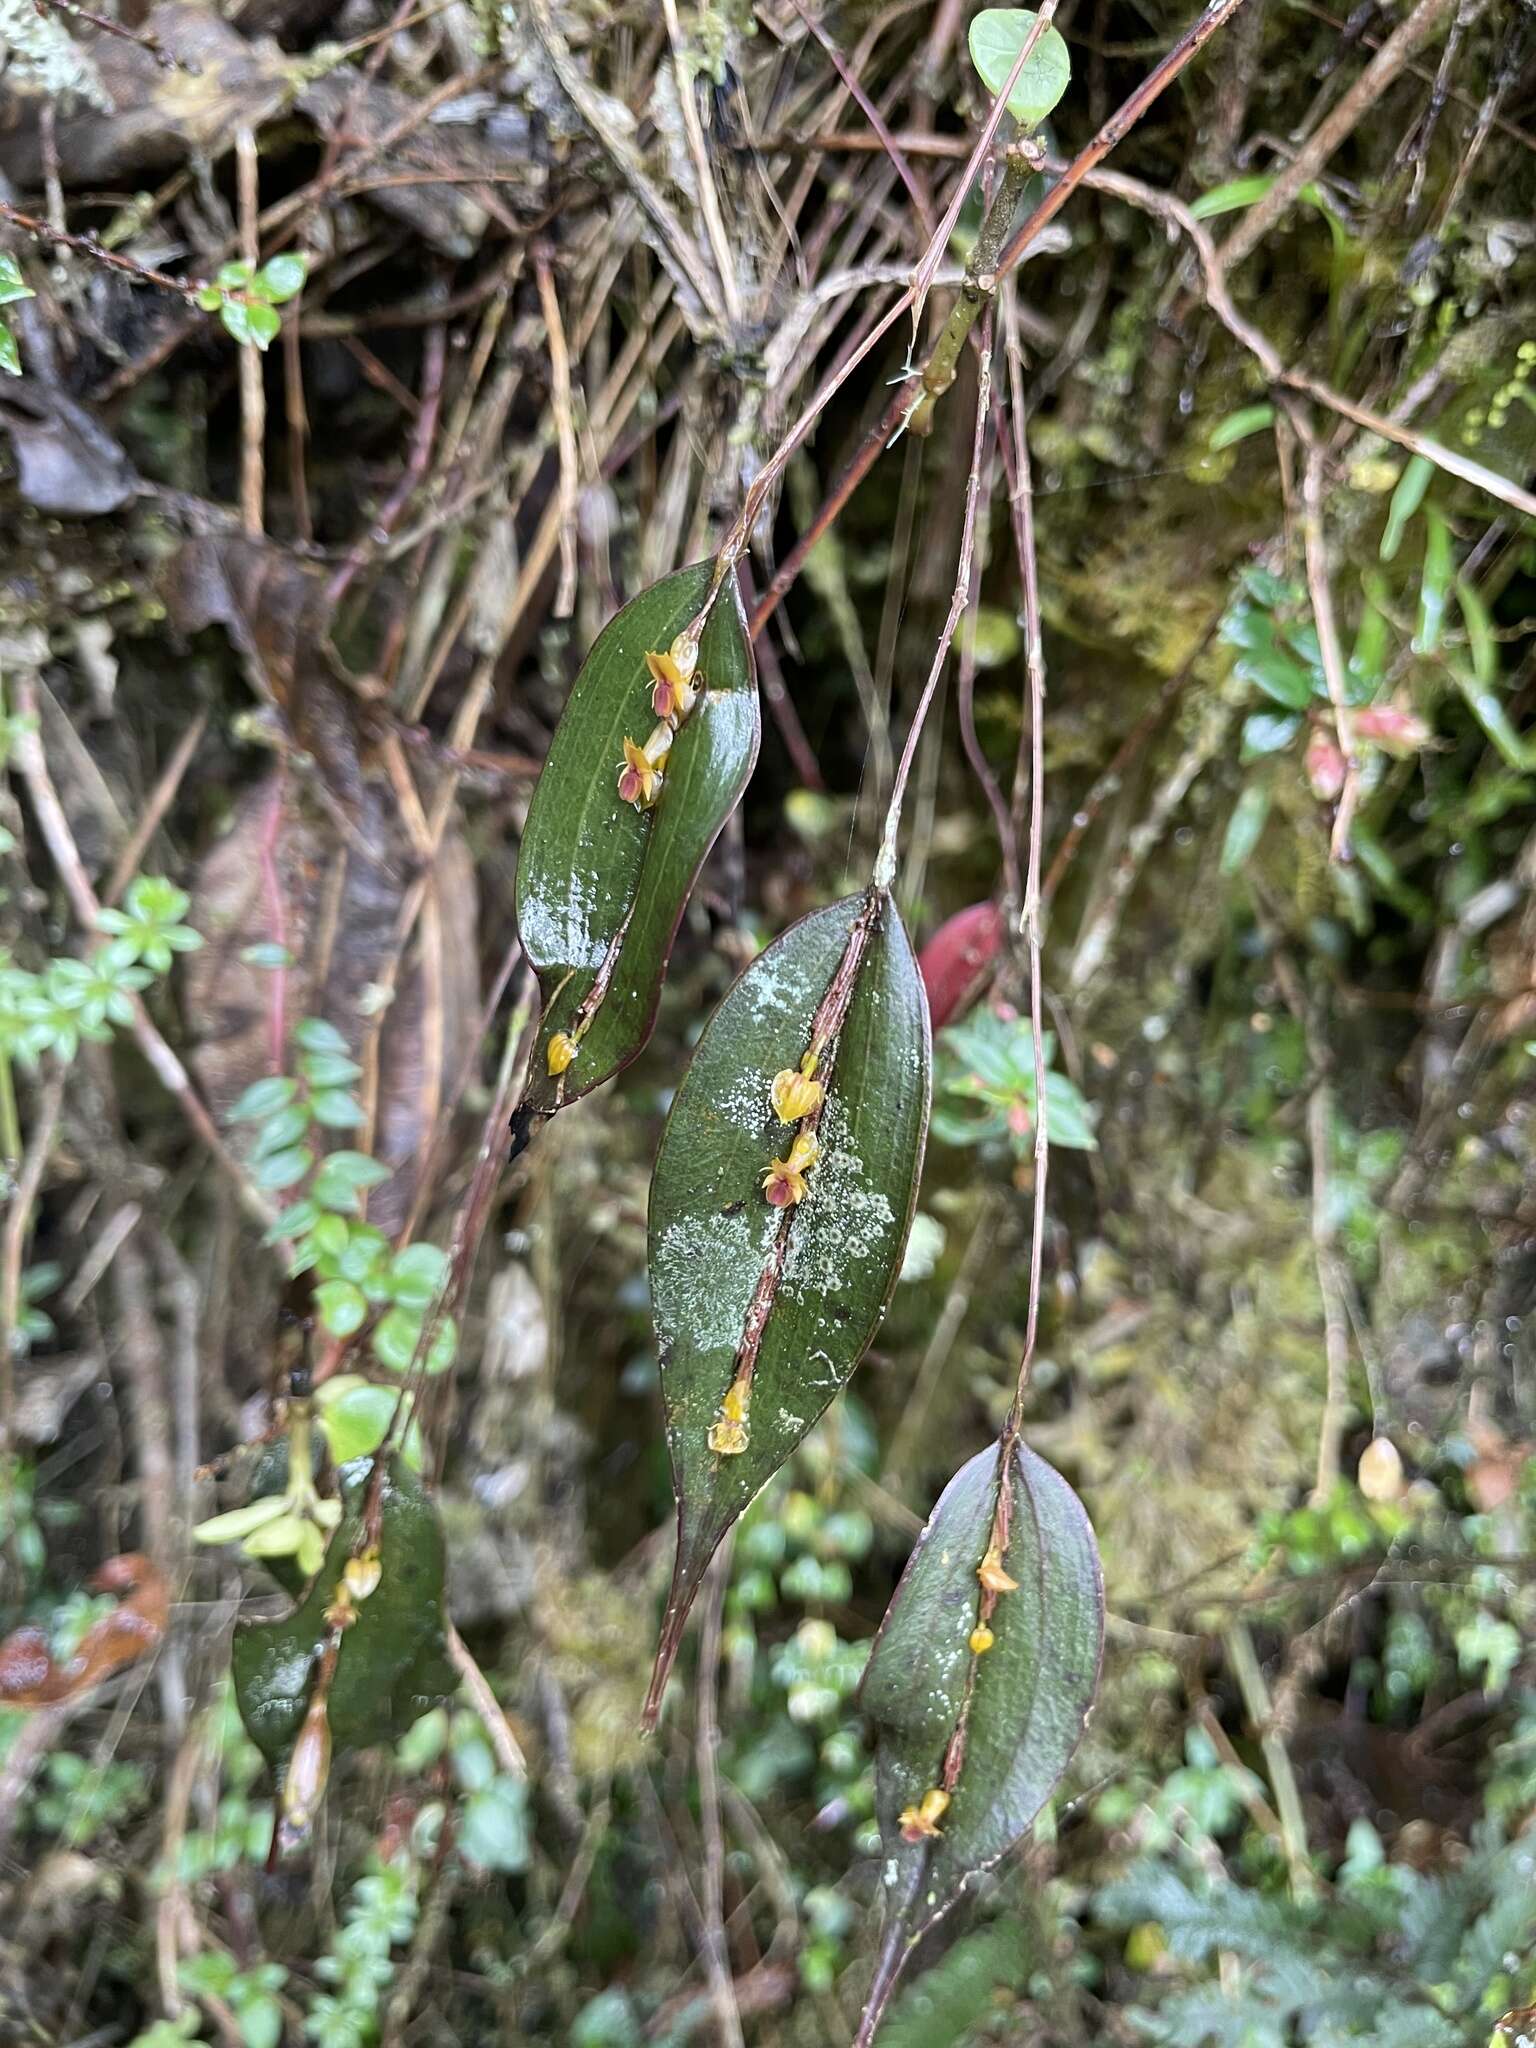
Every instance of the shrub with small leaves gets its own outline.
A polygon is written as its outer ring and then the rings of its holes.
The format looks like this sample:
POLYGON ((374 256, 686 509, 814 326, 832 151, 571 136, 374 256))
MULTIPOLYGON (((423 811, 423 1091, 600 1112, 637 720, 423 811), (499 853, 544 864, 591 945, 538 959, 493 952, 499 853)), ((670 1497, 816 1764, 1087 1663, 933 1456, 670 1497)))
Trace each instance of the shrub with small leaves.
POLYGON ((264 351, 281 330, 281 317, 275 308, 298 295, 307 277, 307 259, 296 251, 275 255, 259 268, 248 261, 230 261, 221 266, 213 282, 198 293, 198 304, 204 311, 217 312, 222 325, 236 341, 264 351))
MULTIPOLYGON (((939 1034, 932 1127, 935 1137, 950 1144, 969 1146, 1007 1139, 1021 1159, 1032 1154, 1036 1124, 1036 1083, 1032 1032, 1028 1021, 1000 1009, 986 1009, 939 1034)), ((1093 1111, 1076 1085, 1065 1075, 1047 1071, 1046 1086, 1049 1143, 1054 1147, 1094 1150, 1093 1111)), ((1054 1036, 1045 1034, 1044 1055, 1047 1066, 1054 1055, 1054 1036)))
POLYGON ((66 1064, 75 1058, 81 1042, 110 1043, 114 1028, 133 1024, 133 998, 170 969, 175 954, 201 946, 201 936, 180 921, 190 905, 186 893, 160 878, 138 877, 130 887, 122 909, 102 909, 97 924, 108 940, 83 959, 67 955, 54 958, 35 972, 18 964, 8 949, 0 949, 0 1055, 14 1056, 29 1064, 48 1053, 66 1064))
POLYGON ((194 1998, 217 1998, 233 2012, 244 2048, 279 2048, 283 2033, 283 2010, 277 1995, 286 1982, 288 1973, 280 1964, 262 1963, 242 1970, 228 1954, 206 1951, 183 1961, 177 1974, 181 1988, 194 1998))
POLYGON ((379 2008, 394 1976, 393 1948, 409 1940, 415 1928, 418 1909, 416 1864, 404 1855, 389 1861, 377 1861, 353 1889, 343 1923, 329 1952, 318 1960, 315 1973, 335 1990, 317 1995, 311 2002, 305 2023, 306 2035, 321 2048, 365 2048, 376 2039, 379 2008))

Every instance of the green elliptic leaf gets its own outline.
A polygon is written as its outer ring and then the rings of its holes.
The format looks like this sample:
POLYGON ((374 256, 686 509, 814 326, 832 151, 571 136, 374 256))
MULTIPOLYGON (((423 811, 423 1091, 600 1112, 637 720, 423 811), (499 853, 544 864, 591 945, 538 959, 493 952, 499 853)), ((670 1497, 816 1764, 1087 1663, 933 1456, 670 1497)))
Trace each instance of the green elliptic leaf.
POLYGON ((612 1076, 636 1056, 649 1037, 675 932, 698 870, 749 779, 759 746, 760 715, 750 643, 734 578, 720 594, 702 636, 698 663, 699 697, 674 740, 658 802, 639 812, 617 794, 625 738, 643 746, 655 725, 645 653, 664 650, 697 614, 708 592, 714 565, 707 561, 677 572, 638 595, 598 635, 576 679, 531 802, 517 868, 517 918, 523 945, 539 976, 544 1010, 523 1106, 546 1115, 612 1076), (582 1033, 577 1060, 559 1077, 548 1074, 547 1050, 554 1034, 577 1032, 583 1006, 606 971, 607 986, 582 1033))
POLYGON ((1072 1759, 1098 1686, 1104 1619, 1102 1577, 1093 1532, 1079 1499, 1055 1470, 1022 1444, 1014 1444, 1009 1532, 1001 1563, 1017 1589, 999 1594, 991 1615, 992 1646, 979 1656, 969 1647, 981 1597, 977 1571, 991 1541, 1000 1475, 996 1445, 974 1456, 950 1481, 919 1538, 872 1648, 860 1700, 877 1729, 876 1802, 883 1847, 886 1924, 877 1971, 859 2038, 867 2042, 911 1948, 979 1875, 1002 1857, 1032 1824, 1072 1759), (948 1775, 950 1800, 930 1838, 905 1839, 902 1818, 948 1775), (957 1773, 950 1754, 963 1719, 957 1773))
POLYGON ((878 1327, 897 1279, 916 1197, 928 1119, 931 1059, 927 1002, 906 932, 888 894, 874 891, 835 903, 792 926, 746 969, 711 1017, 676 1096, 656 1161, 649 1211, 649 1273, 678 1520, 676 1567, 646 1714, 653 1721, 689 1608, 721 1537, 801 1441, 850 1375, 878 1327), (766 1201, 762 1182, 773 1161, 790 1157, 797 1127, 780 1121, 769 1098, 775 1075, 801 1065, 834 985, 847 1006, 816 1072, 826 1091, 815 1136, 821 1150, 800 1203, 778 1210, 766 1201), (720 1455, 708 1438, 748 1355, 753 1356, 743 1451, 720 1455), (751 1355, 749 1309, 761 1339, 751 1355))
MULTIPOLYGON (((1008 111, 1025 129, 1036 127, 1058 105, 1070 81, 1070 58, 1067 45, 1055 28, 1049 26, 1035 44, 1008 98, 1008 111)), ((1030 9, 988 8, 976 15, 969 28, 969 45, 972 62, 989 93, 996 96, 1006 84, 1027 37, 1038 19, 1030 9)))
MULTIPOLYGON (((343 1634, 327 1706, 332 1740, 337 1751, 396 1741, 422 1714, 453 1696, 459 1682, 447 1658, 444 1630, 445 1545, 439 1518, 416 1477, 398 1461, 392 1461, 383 1481, 379 1582, 343 1634)), ((251 1738, 274 1768, 281 1771, 302 1723, 327 1627, 325 1617, 346 1560, 358 1546, 372 1459, 358 1459, 340 1471, 345 1511, 312 1585, 287 1617, 242 1623, 236 1630, 231 1651, 236 1702, 251 1738)))
POLYGON ((0 305, 7 304, 35 297, 35 292, 25 284, 25 280, 17 259, 9 251, 0 251, 0 305))

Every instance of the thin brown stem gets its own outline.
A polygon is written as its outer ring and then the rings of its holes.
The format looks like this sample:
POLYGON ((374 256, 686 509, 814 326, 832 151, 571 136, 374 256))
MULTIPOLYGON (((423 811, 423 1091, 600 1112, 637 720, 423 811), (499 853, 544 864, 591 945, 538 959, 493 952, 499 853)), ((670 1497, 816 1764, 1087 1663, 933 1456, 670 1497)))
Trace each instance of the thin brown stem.
POLYGON ((1035 1088, 1034 1178, 1026 1330, 1016 1384, 1002 1436, 999 1465, 1003 1470, 1019 1427, 1038 1336, 1049 1154, 1049 1139, 1043 1022, 1041 865, 1044 830, 1044 723, 1046 688, 1030 459, 1026 426, 1022 347, 1009 315, 1012 293, 1005 300, 1005 344, 1008 360, 1013 447, 1015 530, 1018 552, 1024 628, 1030 747, 1030 816, 1021 925, 1028 953, 1030 1010, 1035 1088))
MULTIPOLYGON (((240 514, 246 533, 256 538, 263 534, 265 482, 264 461, 266 411, 263 357, 255 347, 242 347, 238 352, 241 429, 240 514)), ((240 247, 241 257, 253 274, 260 260, 259 219, 259 160, 254 132, 248 126, 238 129, 235 144, 240 247)))
POLYGON ((896 772, 873 876, 875 887, 889 889, 895 879, 899 828, 906 788, 919 740, 945 666, 957 627, 969 600, 985 441, 991 406, 992 313, 989 306, 982 325, 978 393, 957 570, 950 603, 921 696, 916 706, 896 772))

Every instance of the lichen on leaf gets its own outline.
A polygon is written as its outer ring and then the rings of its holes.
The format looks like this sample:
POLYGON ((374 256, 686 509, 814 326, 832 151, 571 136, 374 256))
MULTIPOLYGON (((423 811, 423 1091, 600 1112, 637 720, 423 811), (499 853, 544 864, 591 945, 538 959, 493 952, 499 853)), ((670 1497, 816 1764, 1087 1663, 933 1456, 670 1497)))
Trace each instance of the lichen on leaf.
POLYGON ((649 1266, 679 1530, 676 1568, 646 1715, 653 1721, 693 1596, 720 1538, 808 1432, 850 1375, 880 1323, 900 1266, 917 1192, 929 1111, 930 1039, 926 998, 905 930, 889 894, 873 889, 813 913, 785 932, 746 969, 709 1021, 675 1099, 656 1163, 650 1203, 649 1266), (810 1059, 819 1088, 787 1100, 783 1077, 801 1073, 810 1059), (791 1138, 781 1111, 805 1105, 791 1138))
POLYGON ((860 1695, 877 1735, 876 1802, 882 1841, 886 1928, 859 2041, 868 2041, 914 1943, 1030 1827, 1071 1761, 1097 1688, 1103 1639, 1102 1577, 1094 1535, 1081 1502, 1058 1472, 1016 1440, 1003 1467, 997 1445, 976 1454, 949 1482, 915 1547, 875 1642, 860 1695), (1009 1491, 999 1545, 999 1487, 1005 1478, 1009 1491))

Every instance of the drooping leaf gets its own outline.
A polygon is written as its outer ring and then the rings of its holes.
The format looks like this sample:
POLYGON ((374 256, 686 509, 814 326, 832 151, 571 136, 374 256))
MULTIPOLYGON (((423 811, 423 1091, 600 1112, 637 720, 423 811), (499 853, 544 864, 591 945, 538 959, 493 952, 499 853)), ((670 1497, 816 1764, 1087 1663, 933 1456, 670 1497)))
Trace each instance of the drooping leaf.
MULTIPOLYGON (((424 1713, 452 1696, 458 1681, 447 1659, 444 1629, 445 1542, 437 1513, 415 1476, 397 1460, 386 1472, 381 1496, 380 1580, 369 1596, 357 1603, 355 1620, 343 1633, 327 1704, 332 1742, 338 1751, 395 1741, 424 1713)), ((357 1547, 373 1460, 359 1458, 340 1472, 345 1511, 328 1547, 324 1563, 304 1596, 286 1617, 239 1624, 232 1644, 232 1672, 238 1708, 251 1738, 274 1767, 281 1770, 305 1717, 319 1654, 328 1633, 326 1614, 347 1559, 357 1547)))
POLYGON ((860 1695, 877 1733, 876 1798, 882 1842, 887 1917, 879 1964, 859 2040, 868 2041, 905 1960, 921 1934, 954 1905, 974 1879, 1007 1852, 1033 1822, 1072 1759, 1096 1690, 1104 1630, 1102 1581, 1094 1535, 1080 1501, 1056 1471, 1022 1444, 1013 1445, 1008 1532, 998 1560, 1015 1589, 999 1592, 989 1614, 990 1648, 972 1650, 982 1591, 977 1574, 993 1538, 1000 1479, 999 1450, 992 1446, 967 1462, 949 1483, 916 1545, 875 1642, 860 1695), (937 1789, 950 1795, 925 1832, 910 1820, 937 1789))
POLYGON ((675 932, 698 870, 749 779, 758 749, 760 716, 750 643, 734 579, 721 591, 700 640, 696 702, 674 739, 657 803, 645 811, 621 799, 617 788, 626 739, 643 746, 656 723, 645 653, 666 651, 704 603, 714 566, 706 561, 671 575, 631 600, 598 635, 574 684, 530 805, 517 868, 517 914, 522 943, 539 976, 544 1008, 524 1103, 545 1115, 611 1077, 637 1055, 649 1037, 675 932), (562 1032, 580 1041, 576 1060, 560 1074, 549 1073, 549 1042, 562 1032))
POLYGON ((649 1270, 678 1517, 678 1556, 646 1717, 653 1720, 691 1602, 720 1538, 799 1443, 849 1377, 877 1328, 897 1278, 918 1186, 929 1107, 930 1049, 927 1003, 907 936, 889 895, 871 891, 813 913, 785 932, 744 972, 709 1021, 673 1105, 656 1163, 650 1201, 649 1270), (826 1097, 813 1120, 781 1122, 769 1096, 775 1077, 798 1068, 841 1004, 815 1071, 826 1097), (779 1209, 765 1199, 764 1176, 812 1122, 819 1155, 806 1172, 804 1199, 779 1209), (744 1371, 748 1388, 740 1450, 717 1453, 709 1438, 744 1371))
MULTIPOLYGON (((1070 83, 1070 55, 1065 41, 1054 27, 1048 27, 1036 42, 1008 98, 1008 111, 1025 129, 1033 129, 1056 107, 1070 83)), ((983 84, 993 96, 1002 90, 1037 19, 1035 10, 991 7, 976 15, 969 28, 970 55, 983 84)))

